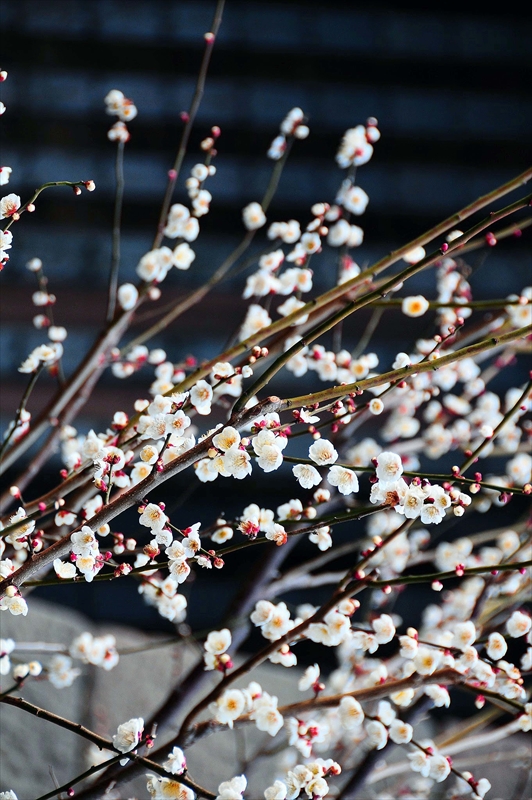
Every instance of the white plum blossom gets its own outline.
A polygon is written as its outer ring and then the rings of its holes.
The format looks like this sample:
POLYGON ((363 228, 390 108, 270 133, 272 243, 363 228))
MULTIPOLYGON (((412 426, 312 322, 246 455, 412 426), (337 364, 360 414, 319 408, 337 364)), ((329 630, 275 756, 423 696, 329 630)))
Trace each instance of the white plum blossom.
POLYGON ((388 741, 388 733, 386 727, 380 722, 376 720, 372 720, 366 724, 366 732, 369 745, 376 750, 380 750, 384 748, 388 741))
POLYGON ((338 454, 331 442, 325 439, 320 438, 311 445, 309 449, 309 457, 319 466, 323 466, 333 464, 338 458, 338 454))
POLYGON ((225 628, 219 631, 211 631, 208 635, 204 645, 206 651, 211 654, 218 655, 226 652, 231 643, 231 634, 229 629, 225 628))
POLYGON ((261 205, 257 202, 252 202, 245 207, 242 212, 242 216, 245 227, 249 230, 255 230, 263 226, 266 222, 266 217, 261 205))
MULTIPOLYGON (((113 737, 113 745, 115 749, 123 753, 129 752, 137 746, 141 740, 144 728, 144 720, 141 718, 132 718, 126 722, 119 725, 116 733, 113 737)), ((127 763, 127 759, 121 761, 121 763, 127 763)))
POLYGON ((371 622, 375 635, 376 641, 380 644, 384 644, 390 641, 394 638, 396 631, 392 618, 386 614, 382 614, 381 616, 371 622))
POLYGON ((228 727, 233 728, 233 723, 240 715, 244 713, 246 706, 246 700, 243 692, 237 689, 229 689, 218 698, 215 703, 211 704, 211 710, 216 720, 222 724, 228 725, 228 727))
POLYGON ((344 495, 347 495, 358 492, 359 488, 359 484, 357 476, 353 471, 345 467, 337 466, 332 466, 328 472, 327 479, 330 484, 337 487, 339 492, 344 495))
POLYGON ((401 309, 406 316, 413 317, 419 317, 426 313, 429 307, 429 303, 425 297, 420 295, 403 298, 401 309))
POLYGON ((532 620, 530 616, 519 611, 515 611, 507 621, 506 624, 506 629, 509 635, 513 638, 518 638, 527 634, 532 629, 532 620))
POLYGON ((395 453, 386 451, 379 454, 377 458, 377 462, 376 475, 380 483, 386 487, 387 484, 394 483, 403 474, 403 467, 401 457, 395 453))
POLYGON ((163 763, 166 770, 173 774, 182 774, 186 769, 186 758, 181 748, 174 746, 172 750, 169 754, 166 762, 163 763))
POLYGON ((118 303, 123 310, 130 310, 134 308, 138 300, 138 290, 132 283, 126 283, 119 286, 117 293, 118 303))
POLYGON ((322 482, 322 477, 316 468, 307 464, 297 464, 291 469, 298 482, 304 489, 310 489, 318 485, 322 482))
POLYGON ((268 327, 272 321, 267 311, 263 307, 256 304, 251 304, 248 309, 246 317, 241 327, 239 334, 239 340, 243 341, 264 328, 268 327))
POLYGON ((232 778, 231 780, 220 783, 218 787, 218 794, 215 800, 243 800, 243 794, 247 786, 247 778, 243 775, 232 778))
POLYGON ((9 194, 0 199, 0 219, 16 216, 21 204, 21 200, 19 196, 13 193, 9 194))
POLYGON ((364 721, 365 716, 361 704, 353 697, 349 696, 345 696, 340 700, 339 713, 341 724, 344 729, 349 730, 360 728, 360 727, 364 721))

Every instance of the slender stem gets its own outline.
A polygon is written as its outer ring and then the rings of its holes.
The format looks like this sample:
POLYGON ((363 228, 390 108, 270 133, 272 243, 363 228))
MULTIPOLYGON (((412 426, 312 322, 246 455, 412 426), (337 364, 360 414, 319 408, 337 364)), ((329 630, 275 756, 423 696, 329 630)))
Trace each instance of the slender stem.
POLYGON ((360 393, 368 389, 394 381, 401 381, 415 374, 434 370, 460 360, 529 336, 532 332, 532 324, 503 334, 496 335, 477 343, 447 354, 431 361, 422 362, 359 381, 356 383, 343 385, 297 397, 290 398, 282 402, 281 410, 293 409, 324 402, 353 393, 360 393))
POLYGON ((43 795, 39 796, 38 800, 49 800, 54 797, 63 792, 67 792, 77 783, 117 763, 121 760, 122 755, 117 755, 99 764, 93 766, 67 783, 43 795))
MULTIPOLYGON (((436 309, 444 308, 446 309, 450 308, 458 310, 462 308, 469 308, 475 310, 488 310, 492 308, 504 308, 508 306, 518 305, 522 304, 520 300, 496 299, 491 300, 485 300, 469 301, 463 304, 451 301, 447 302, 437 301, 429 301, 429 308, 436 309)), ((388 298, 384 300, 377 300, 373 301, 372 306, 382 309, 389 306, 394 307, 401 306, 403 302, 402 298, 388 298)), ((359 350, 357 345, 357 352, 362 353, 364 348, 359 350)))
POLYGON ((33 373, 21 399, 15 418, 10 425, 0 448, 0 459, 1 459, 19 423, 33 389, 45 365, 41 362, 37 368, 33 373))
MULTIPOLYGON (((442 250, 438 249, 415 264, 402 271, 377 289, 366 294, 359 298, 348 303, 344 307, 307 333, 298 341, 284 352, 240 397, 235 404, 234 408, 236 412, 245 407, 249 400, 258 393, 286 363, 302 349, 324 334, 348 316, 363 307, 384 296, 396 287, 398 283, 403 282, 442 258, 442 250)), ((450 255, 455 251, 459 251, 461 246, 479 232, 492 225, 495 220, 503 218, 529 205, 532 199, 530 195, 490 215, 454 241, 446 252, 450 255)))
POLYGON ((483 441, 464 462, 460 468, 460 475, 468 469, 472 464, 476 462, 481 452, 493 441, 512 418, 521 408, 527 401, 532 388, 532 380, 529 380, 524 390, 518 399, 510 409, 505 414, 499 423, 495 428, 491 436, 487 437, 483 441))
MULTIPOLYGON (((212 366, 219 360, 227 361, 242 354, 252 347, 277 333, 290 327, 304 314, 309 314, 330 304, 367 282, 371 282, 376 275, 393 265, 414 247, 422 246, 442 235, 470 216, 526 183, 532 178, 532 167, 512 180, 476 200, 420 236, 382 258, 357 276, 338 286, 334 287, 318 297, 310 301, 303 307, 254 334, 223 353, 205 362, 194 372, 185 379, 173 390, 183 391, 193 385, 200 379, 208 375, 212 366)), ((454 245, 460 240, 455 240, 454 245)))
MULTIPOLYGON (((368 580, 367 585, 373 588, 381 588, 387 586, 416 584, 421 583, 429 583, 451 579, 456 579, 458 576, 456 570, 426 574, 420 575, 402 576, 385 580, 368 580)), ((515 571, 528 568, 532 566, 532 559, 520 562, 510 562, 486 566, 482 566, 465 568, 460 577, 464 576, 482 574, 506 571, 515 571)))
POLYGON ((355 349, 352 353, 352 358, 355 359, 359 357, 364 351, 368 345, 379 324, 383 313, 386 306, 392 304, 398 304, 403 301, 393 299, 381 301, 376 301, 373 303, 374 309, 365 329, 355 349))
POLYGON ((4 699, 11 695, 13 692, 19 690, 20 686, 20 682, 17 682, 0 694, 0 702, 4 701, 4 699))
MULTIPOLYGON (((110 740, 99 735, 78 723, 73 722, 65 718, 34 705, 23 699, 6 696, 0 698, 0 702, 17 707, 31 714, 72 732, 86 739, 102 749, 118 752, 118 759, 126 758, 136 761, 144 766, 165 777, 169 777, 170 773, 157 763, 148 758, 140 756, 131 751, 124 753, 118 751, 110 740)), ((198 794, 206 798, 215 798, 214 794, 204 789, 184 775, 180 775, 179 781, 193 790, 198 794)), ((138 747, 143 746, 140 742, 138 747)))
MULTIPOLYGON (((57 418, 63 410, 95 372, 98 377, 105 365, 105 359, 101 358, 118 342, 128 326, 134 312, 130 310, 121 314, 99 337, 76 372, 40 416, 38 421, 18 446, 11 449, 0 466, 0 475, 6 469, 40 437, 49 424, 50 419, 57 418)), ((155 238, 154 248, 160 243, 173 191, 185 154, 193 122, 198 110, 203 94, 207 70, 213 46, 221 21, 225 0, 218 0, 212 26, 213 37, 206 40, 206 48, 199 75, 195 93, 184 130, 173 170, 170 174, 159 222, 158 231, 155 238)), ((39 193, 50 186, 63 185, 77 186, 84 183, 73 184, 68 182, 54 182, 43 185, 34 195, 30 203, 37 197, 39 193)), ((143 294, 147 289, 146 284, 143 288, 143 294)), ((7 229, 14 220, 10 220, 7 229)), ((56 437, 51 437, 54 442, 56 437)))
MULTIPOLYGON (((338 706, 344 697, 352 697, 361 702, 372 702, 409 688, 416 688, 428 684, 436 683, 440 684, 459 683, 464 680, 464 675, 450 668, 444 668, 430 675, 423 676, 415 673, 407 678, 392 679, 387 682, 375 686, 332 695, 315 697, 278 707, 279 713, 284 717, 338 706)), ((187 746, 206 736, 227 728, 224 724, 211 719, 197 723, 190 730, 189 737, 187 737, 187 746)), ((233 721, 235 727, 247 724, 252 721, 250 714, 245 714, 233 721)))
MULTIPOLYGON (((208 280, 201 286, 175 305, 160 319, 123 348, 124 352, 147 341, 168 327, 168 325, 190 308, 202 300, 211 289, 229 275, 231 269, 241 256, 247 251, 254 239, 257 231, 252 230, 246 232, 240 243, 227 257, 208 280)), ((288 145, 282 157, 276 163, 261 203, 262 209, 266 211, 276 190, 290 150, 288 145)))
POLYGON ((108 323, 112 321, 115 315, 120 261, 121 229, 121 223, 124 189, 124 151, 125 143, 122 141, 118 141, 115 166, 115 173, 116 185, 112 240, 112 254, 110 271, 109 275, 107 308, 106 319, 108 323))
MULTIPOLYGON (((52 182, 47 182, 34 191, 34 193, 30 199, 18 209, 17 215, 19 216, 27 210, 28 206, 32 205, 41 193, 46 189, 59 186, 67 186, 72 188, 85 186, 86 182, 82 181, 73 182, 69 181, 54 181, 52 182)), ((3 226, 3 230, 5 231, 9 229, 15 220, 13 215, 3 226)))
POLYGON ((165 224, 173 194, 185 156, 192 128, 203 97, 208 69, 214 45, 221 23, 225 4, 225 0, 218 0, 215 10, 211 28, 205 39, 205 48, 192 101, 183 130, 177 153, 172 170, 170 171, 166 190, 161 209, 157 231, 153 244, 152 249, 158 248, 162 241, 165 224))
MULTIPOLYGON (((295 641, 304 633, 311 624, 322 621, 323 617, 339 603, 344 599, 354 594, 365 587, 363 580, 359 576, 352 580, 353 574, 358 576, 373 554, 373 552, 358 560, 354 566, 347 571, 329 599, 308 618, 282 636, 270 643, 240 666, 224 677, 221 682, 188 713, 180 728, 177 738, 177 742, 186 741, 189 728, 193 719, 219 697, 226 688, 236 680, 249 672, 284 644, 295 641)), ((381 549, 411 527, 413 520, 407 520, 382 542, 381 549)))
MULTIPOLYGON (((213 433, 182 455, 165 465, 162 471, 153 471, 142 481, 121 494, 90 519, 91 527, 95 529, 108 522, 133 505, 140 502, 154 488, 190 466, 205 456, 212 444, 212 439, 215 433, 213 433)), ((46 549, 29 558, 20 568, 0 582, 0 595, 4 593, 8 585, 20 585, 44 568, 56 558, 61 558, 71 551, 71 535, 74 531, 70 532, 46 549)), ((261 402, 239 415, 233 415, 229 424, 239 430, 243 429, 261 414, 277 411, 281 402, 279 398, 273 397, 261 402)))

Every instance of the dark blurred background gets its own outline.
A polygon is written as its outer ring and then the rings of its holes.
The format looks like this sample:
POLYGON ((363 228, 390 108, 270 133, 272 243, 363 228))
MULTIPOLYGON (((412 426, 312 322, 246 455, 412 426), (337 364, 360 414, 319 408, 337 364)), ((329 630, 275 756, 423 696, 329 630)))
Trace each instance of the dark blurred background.
MULTIPOLYGON (((314 201, 332 201, 343 175, 333 160, 343 131, 376 115, 383 136, 370 163, 359 170, 357 180, 371 198, 366 214, 357 220, 365 230, 365 241, 354 256, 363 267, 526 168, 531 154, 530 19, 512 7, 453 4, 427 10, 427 4, 411 2, 341 2, 228 0, 182 179, 198 158, 198 144, 214 124, 221 126, 215 177, 207 185, 213 196, 210 215, 201 218, 201 236, 192 246, 198 254, 189 272, 174 272, 163 285, 163 304, 202 283, 242 238, 241 207, 262 196, 273 163, 264 156, 282 118, 294 106, 301 106, 309 118, 310 137, 294 147, 268 217, 270 221, 295 218, 305 225, 314 201)), ((165 184, 181 132, 180 112, 189 107, 203 50, 203 34, 210 29, 215 3, 208 0, 20 0, 0 3, 2 65, 10 73, 0 92, 8 110, 2 118, 1 162, 13 168, 12 180, 2 193, 15 192, 24 199, 44 181, 94 179, 97 191, 74 198, 67 189, 52 189, 39 199, 36 212, 15 226, 12 256, 1 277, 3 324, 1 345, 2 429, 13 414, 27 380, 15 369, 44 336, 31 327, 33 276, 23 267, 29 258, 40 256, 57 301, 54 311, 57 323, 68 327, 64 365, 71 372, 102 325, 111 245, 115 147, 105 136, 113 120, 105 114, 103 98, 112 87, 122 90, 138 106, 138 117, 130 123, 131 140, 126 147, 126 179, 120 281, 134 280, 137 261, 151 246, 165 184)), ((224 284, 152 343, 165 348, 171 361, 215 355, 246 309, 241 295, 245 277, 224 284)), ((531 282, 530 228, 520 237, 471 255, 475 297, 505 296, 531 282)), ((197 507, 193 493, 182 506, 185 525, 200 519, 208 525, 220 511, 237 514, 250 497, 272 509, 297 492, 279 471, 242 497, 239 486, 220 481, 209 486, 209 506, 197 507)), ((89 586, 61 588, 62 596, 96 617, 115 617, 145 625, 165 625, 155 613, 137 601, 134 585, 124 601, 123 590, 111 584, 101 594, 89 586)), ((147 373, 142 372, 125 382, 106 374, 76 424, 80 432, 105 428, 117 407, 129 412, 135 398, 146 394, 147 373)), ((434 333, 430 323, 412 325, 392 311, 371 346, 385 366, 417 336, 434 333)), ((200 615, 191 622, 201 626, 230 590, 247 559, 239 559, 233 571, 223 570, 224 593, 206 581, 200 615)), ((316 291, 331 287, 335 279, 334 253, 329 249, 313 261, 316 291)), ((368 319, 364 312, 345 325, 345 344, 352 347, 368 319)), ((59 463, 56 459, 29 492, 30 497, 56 482, 59 463)), ((435 291, 432 274, 418 276, 409 293, 435 291)), ((189 488, 190 475, 166 489, 172 504, 189 488)), ((51 394, 54 382, 43 380, 34 395, 34 410, 51 394)), ((288 377, 275 385, 278 393, 294 387, 288 377)), ((174 199, 187 202, 182 180, 174 199)))

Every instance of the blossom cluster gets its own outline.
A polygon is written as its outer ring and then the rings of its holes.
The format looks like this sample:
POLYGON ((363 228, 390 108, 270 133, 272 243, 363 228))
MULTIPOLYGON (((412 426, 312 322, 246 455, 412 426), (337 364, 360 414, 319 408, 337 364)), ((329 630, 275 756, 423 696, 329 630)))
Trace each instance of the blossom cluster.
MULTIPOLYGON (((532 402, 530 377, 521 377, 521 359, 531 335, 532 287, 477 307, 462 244, 493 247, 496 235, 445 229, 432 254, 424 235, 367 270, 356 264, 352 251, 364 243, 364 230, 352 221, 365 213, 371 198, 358 182, 358 168, 370 161, 380 134, 376 118, 346 130, 335 158, 342 177, 330 201, 310 203, 310 221, 267 219, 272 193, 291 148, 311 134, 303 110, 295 107, 284 118, 267 154, 275 163, 269 189, 242 209, 243 237, 238 259, 254 241, 263 243, 245 263, 227 260, 198 295, 215 285, 227 265, 253 269, 240 283, 244 306, 231 344, 208 360, 148 345, 153 329, 120 348, 121 337, 141 305, 157 302, 173 266, 176 278, 196 261, 195 243, 214 199, 219 127, 212 127, 184 181, 184 202, 173 202, 178 168, 168 171, 168 188, 152 250, 138 256, 135 280, 110 289, 108 324, 98 347, 80 367, 83 381, 63 375, 62 357, 68 332, 52 318, 54 301, 39 257, 25 265, 36 279, 34 328, 47 331, 49 342, 34 348, 18 369, 30 383, 0 447, 11 464, 51 425, 50 441, 36 457, 46 459, 48 446, 61 454, 60 481, 52 492, 26 500, 31 468, 9 489, 0 528, 0 609, 16 617, 28 615, 25 585, 28 574, 61 585, 114 579, 134 581, 145 602, 176 629, 176 642, 193 641, 198 657, 182 700, 188 704, 188 684, 216 678, 208 694, 198 692, 175 742, 148 756, 155 734, 141 716, 124 721, 104 743, 127 774, 131 760, 147 768, 147 791, 153 799, 191 800, 206 791, 189 777, 185 751, 202 733, 250 725, 271 737, 284 757, 272 763, 272 784, 262 789, 265 800, 321 799, 341 793, 345 773, 364 771, 370 752, 405 747, 396 794, 427 798, 434 784, 455 780, 477 800, 490 792, 490 781, 452 765, 454 737, 441 746, 417 732, 416 705, 447 710, 455 701, 454 685, 474 695, 477 710, 490 701, 512 714, 499 730, 508 735, 532 730, 532 705, 526 679, 532 670, 532 620, 527 602, 530 586, 530 533, 523 519, 508 516, 502 527, 487 525, 476 533, 478 515, 524 501, 532 494, 532 458, 527 450, 532 402), (264 570, 242 587, 241 613, 217 620, 211 630, 193 633, 185 619, 195 596, 189 586, 201 571, 208 582, 235 551, 268 552, 264 570), (69 415, 99 369, 118 379, 149 371, 145 394, 109 414, 101 430, 78 431, 69 415), (317 340, 353 312, 373 303, 377 312, 423 319, 418 340, 404 351, 371 343, 371 322, 356 347, 337 326, 331 339, 317 340), (215 479, 238 480, 239 513, 215 513, 200 501, 193 516, 161 499, 159 485, 186 469, 191 486, 204 498, 215 479), (53 416, 33 419, 25 404, 37 380, 46 372, 59 382, 53 416), (414 583, 426 583, 434 597, 412 626, 396 599, 414 583), (285 367, 289 378, 331 385, 290 399, 277 397, 276 374, 285 367), (268 685, 270 672, 284 667, 297 701, 282 705, 279 688, 268 685), (417 271, 434 272, 432 300, 404 286, 417 271), (265 501, 259 486, 264 474, 278 473, 278 501, 265 501), (312 542, 312 557, 285 561, 301 540, 312 542), (235 681, 266 660, 265 680, 235 681), (327 293, 314 296, 317 270, 331 276, 327 293), (504 389, 495 380, 511 362, 516 371, 504 389), (250 628, 253 654, 235 657, 250 628), (386 279, 380 272, 402 259, 403 270, 386 279), (118 524, 126 508, 137 508, 138 519, 118 524), (324 646, 337 662, 333 670, 323 668, 324 646), (308 601, 295 605, 292 591, 309 592, 308 601), (442 460, 437 472, 426 472, 427 464, 442 460), (303 669, 307 651, 315 662, 303 669)), ((32 645, 11 637, 0 639, 0 674, 16 681, 1 698, 37 679, 66 690, 89 664, 106 672, 121 666, 116 637, 81 630, 68 645, 52 645, 51 655, 27 660, 20 655, 32 645)), ((118 119, 107 134, 122 159, 136 105, 116 88, 105 96, 106 113, 118 119)), ((36 207, 12 192, 0 199, 0 264, 6 263, 13 239, 11 226, 36 207)), ((249 782, 229 765, 217 788, 217 800, 244 800, 249 782)), ((168 699, 169 718, 182 712, 180 688, 168 699)), ((76 194, 96 188, 90 180, 70 185, 76 194)), ((1 167, 0 186, 10 181, 11 168, 1 167)), ((185 144, 193 120, 184 114, 185 144)), ((11 789, 0 800, 17 800, 11 789)))

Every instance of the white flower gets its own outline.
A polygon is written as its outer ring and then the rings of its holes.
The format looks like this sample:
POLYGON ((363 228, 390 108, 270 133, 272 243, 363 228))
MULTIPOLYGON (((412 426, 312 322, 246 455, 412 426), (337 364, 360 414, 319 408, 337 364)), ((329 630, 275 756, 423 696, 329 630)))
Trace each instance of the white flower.
POLYGON ((6 791, 0 792, 0 800, 18 800, 16 793, 12 790, 8 790, 6 791))
POLYGON ((368 162, 373 154, 373 148, 366 138, 366 129, 363 125, 359 125, 354 128, 348 129, 345 133, 336 156, 336 161, 341 168, 346 168, 352 165, 359 166, 368 162))
POLYGON ((488 655, 492 660, 497 661, 503 658, 507 652, 508 646, 503 636, 497 632, 492 632, 489 636, 487 645, 486 646, 486 650, 488 655))
POLYGON ((520 729, 525 732, 532 730, 532 703, 525 703, 525 713, 521 714, 518 718, 520 729))
POLYGON ((292 471, 302 488, 310 489, 321 483, 322 479, 320 474, 316 468, 310 465, 304 464, 297 464, 292 469, 292 471))
POLYGON ((309 666, 305 671, 303 675, 300 679, 298 683, 298 689, 301 691, 305 691, 311 687, 317 682, 320 675, 320 668, 318 664, 314 664, 313 666, 309 666))
POLYGON ((193 790, 176 780, 171 779, 150 774, 145 774, 148 779, 147 784, 147 789, 152 800, 194 800, 196 796, 193 790))
POLYGON ((454 632, 452 646, 457 648, 463 651, 464 650, 473 644, 476 639, 476 631, 474 623, 471 620, 463 623, 459 623, 454 626, 454 632))
MULTIPOLYGON (((288 316, 304 306, 305 302, 296 298, 291 295, 283 304, 278 306, 277 311, 283 316, 288 316)), ((306 322, 308 318, 308 314, 303 314, 296 319, 292 324, 293 325, 302 324, 306 322)))
POLYGON ((231 779, 230 781, 225 781, 220 784, 218 788, 218 795, 215 800, 242 800, 242 795, 246 788, 247 784, 247 780, 244 774, 231 779))
POLYGON ((80 556, 84 556, 94 554, 99 551, 99 546, 98 541, 94 533, 90 527, 86 525, 83 525, 80 531, 75 531, 70 537, 72 544, 72 552, 80 556))
POLYGON ((415 693, 413 689, 409 688, 390 694, 390 698, 393 703, 401 707, 408 707, 411 703, 414 697, 415 693))
POLYGON ((153 532, 162 530, 168 520, 168 518, 159 505, 152 503, 148 503, 143 510, 139 518, 139 523, 144 526, 149 527, 153 532))
POLYGON ((353 471, 344 467, 334 466, 329 469, 327 479, 330 484, 337 487, 339 492, 344 495, 348 495, 359 491, 359 484, 357 476, 353 471))
POLYGON ((340 721, 343 728, 347 730, 351 730, 360 727, 364 720, 364 713, 361 705, 356 699, 350 696, 345 696, 340 700, 339 711, 340 721))
POLYGON ((176 247, 173 251, 173 264, 177 269, 184 270, 188 269, 195 258, 196 253, 192 250, 187 242, 183 242, 176 247))
POLYGON ((338 454, 331 442, 325 439, 317 439, 309 448, 309 457, 317 464, 321 466, 332 464, 338 459, 338 454))
POLYGON ((9 181, 12 170, 12 168, 10 167, 6 166, 4 167, 0 167, 0 186, 2 185, 6 185, 9 181))
POLYGON ((407 635, 399 636, 400 648, 401 646, 400 653, 401 657, 411 659, 416 655, 418 647, 418 643, 416 639, 412 637, 407 635))
POLYGON ((309 540, 313 543, 317 545, 319 550, 324 551, 332 547, 332 539, 329 526, 321 526, 315 531, 309 534, 309 540))
POLYGON ((242 217, 245 227, 249 230, 255 230, 263 226, 266 221, 266 217, 261 205, 257 202, 251 202, 242 210, 242 217))
POLYGON ((70 657, 60 654, 56 654, 52 658, 48 665, 48 677, 51 684, 56 688, 63 688, 71 686, 75 679, 80 673, 80 669, 72 669, 72 661, 70 657))
POLYGON ((372 626, 375 632, 376 641, 380 644, 384 644, 390 642, 395 635, 396 630, 391 617, 386 614, 382 614, 380 617, 372 621, 372 626))
POLYGON ((134 749, 138 744, 141 739, 144 728, 144 722, 143 718, 133 718, 119 725, 116 733, 113 737, 113 747, 123 753, 129 752, 134 749))
POLYGON ((530 616, 519 611, 515 611, 508 620, 506 624, 506 629, 509 635, 513 638, 517 638, 526 635, 530 630, 532 626, 532 621, 530 616))
POLYGON ((258 466, 265 472, 270 472, 279 468, 283 461, 283 456, 281 450, 277 447, 273 445, 266 445, 262 447, 261 452, 257 460, 258 466))
POLYGON ((226 628, 219 631, 212 631, 209 633, 204 645, 205 650, 210 653, 217 655, 225 653, 231 643, 231 632, 226 628))
POLYGON ((287 788, 285 784, 279 780, 276 780, 273 785, 267 788, 264 792, 264 796, 265 800, 286 800, 287 794, 287 788))
MULTIPOLYGON (((17 594, 11 595, 7 594, 0 599, 0 610, 2 611, 9 610, 10 613, 15 616, 21 615, 26 616, 28 612, 28 607, 24 598, 17 594)), ((9 589, 13 587, 8 587, 9 589)))
POLYGON ((431 684, 424 687, 424 693, 433 700, 435 707, 450 707, 450 695, 446 688, 435 684, 431 684))
POLYGON ((230 689, 221 695, 211 707, 213 713, 216 720, 222 724, 226 724, 233 729, 233 722, 245 711, 246 701, 244 694, 240 690, 234 689, 230 689))
POLYGON ((250 455, 243 449, 236 445, 234 445, 228 449, 223 458, 223 465, 227 472, 235 478, 240 480, 243 479, 252 472, 252 467, 250 455))
POLYGON ((277 708, 277 697, 269 698, 276 702, 267 704, 260 703, 259 707, 252 713, 251 718, 255 720, 256 726, 258 730, 269 733, 270 736, 275 736, 283 726, 284 720, 277 708))
POLYGON ((73 578, 76 574, 76 569, 75 565, 71 562, 64 562, 60 559, 54 559, 53 566, 57 576, 63 579, 69 579, 73 578))
POLYGON ((356 215, 360 215, 363 214, 369 201, 369 198, 365 191, 359 186, 352 186, 349 181, 346 181, 339 194, 336 199, 337 203, 342 204, 346 210, 356 215))
POLYGON ((439 524, 443 520, 445 513, 435 504, 424 504, 421 510, 420 519, 423 524, 439 524))
POLYGON ((241 439, 240 433, 234 428, 228 425, 213 437, 213 444, 216 448, 225 452, 234 446, 239 446, 241 439))
POLYGON ((384 725, 378 721, 374 720, 367 723, 366 728, 367 738, 370 746, 378 750, 382 749, 386 746, 388 739, 387 731, 384 725))
POLYGON ((272 321, 266 309, 256 304, 251 304, 248 309, 246 316, 239 333, 239 340, 242 341, 261 330, 269 326, 272 321))
POLYGON ((438 754, 429 757, 429 771, 428 775, 437 782, 441 782, 445 780, 450 773, 451 769, 449 762, 444 756, 438 754))
POLYGON ((10 194, 0 199, 0 218, 7 218, 12 216, 16 214, 21 205, 21 200, 19 196, 13 193, 10 194))
POLYGON ((289 631, 293 624, 290 618, 290 613, 285 603, 282 602, 277 604, 274 608, 271 618, 266 622, 261 625, 261 631, 263 636, 271 641, 275 641, 289 631))
POLYGON ((419 647, 417 652, 413 660, 416 672, 422 675, 432 675, 440 665, 442 656, 440 651, 436 648, 423 647, 419 647))
POLYGON ((261 626, 268 622, 272 619, 276 608, 274 604, 266 600, 261 600, 256 603, 255 609, 249 617, 255 626, 261 626))
POLYGON ((491 788, 491 784, 489 780, 485 778, 481 778, 477 783, 474 791, 478 797, 483 798, 491 788))
POLYGON ((403 466, 400 456, 392 452, 385 451, 379 454, 377 458, 377 462, 376 475, 380 483, 386 488, 386 484, 393 483, 398 480, 403 472, 403 466))
POLYGON ((409 760, 410 758, 410 763, 411 769, 415 772, 419 772, 422 776, 427 777, 430 769, 430 757, 426 753, 421 750, 415 750, 414 752, 406 754, 409 760))
POLYGON ((389 729, 389 736, 392 741, 397 744, 403 744, 411 741, 413 734, 413 729, 411 725, 395 718, 391 723, 389 729))
POLYGON ((163 765, 166 770, 173 774, 182 774, 186 768, 186 760, 183 752, 180 747, 175 746, 169 754, 167 760, 163 765))
POLYGON ((173 264, 173 254, 170 248, 165 246, 160 248, 150 251, 141 258, 137 266, 136 271, 140 278, 147 282, 156 281, 161 282, 166 276, 173 264))
POLYGON ((190 392, 190 401, 200 415, 208 415, 211 410, 211 405, 213 394, 212 386, 204 380, 199 380, 192 388, 190 392))
POLYGON ((130 283, 125 283, 118 288, 117 295, 120 307, 124 310, 131 310, 136 304, 138 300, 138 291, 134 285, 130 283))
POLYGON ((413 265, 421 260, 425 257, 426 253, 423 247, 419 246, 409 251, 403 255, 403 259, 405 262, 413 265))
POLYGON ((429 303, 425 297, 420 295, 403 298, 401 309, 404 315, 411 317, 418 317, 423 315, 429 307, 429 303))

